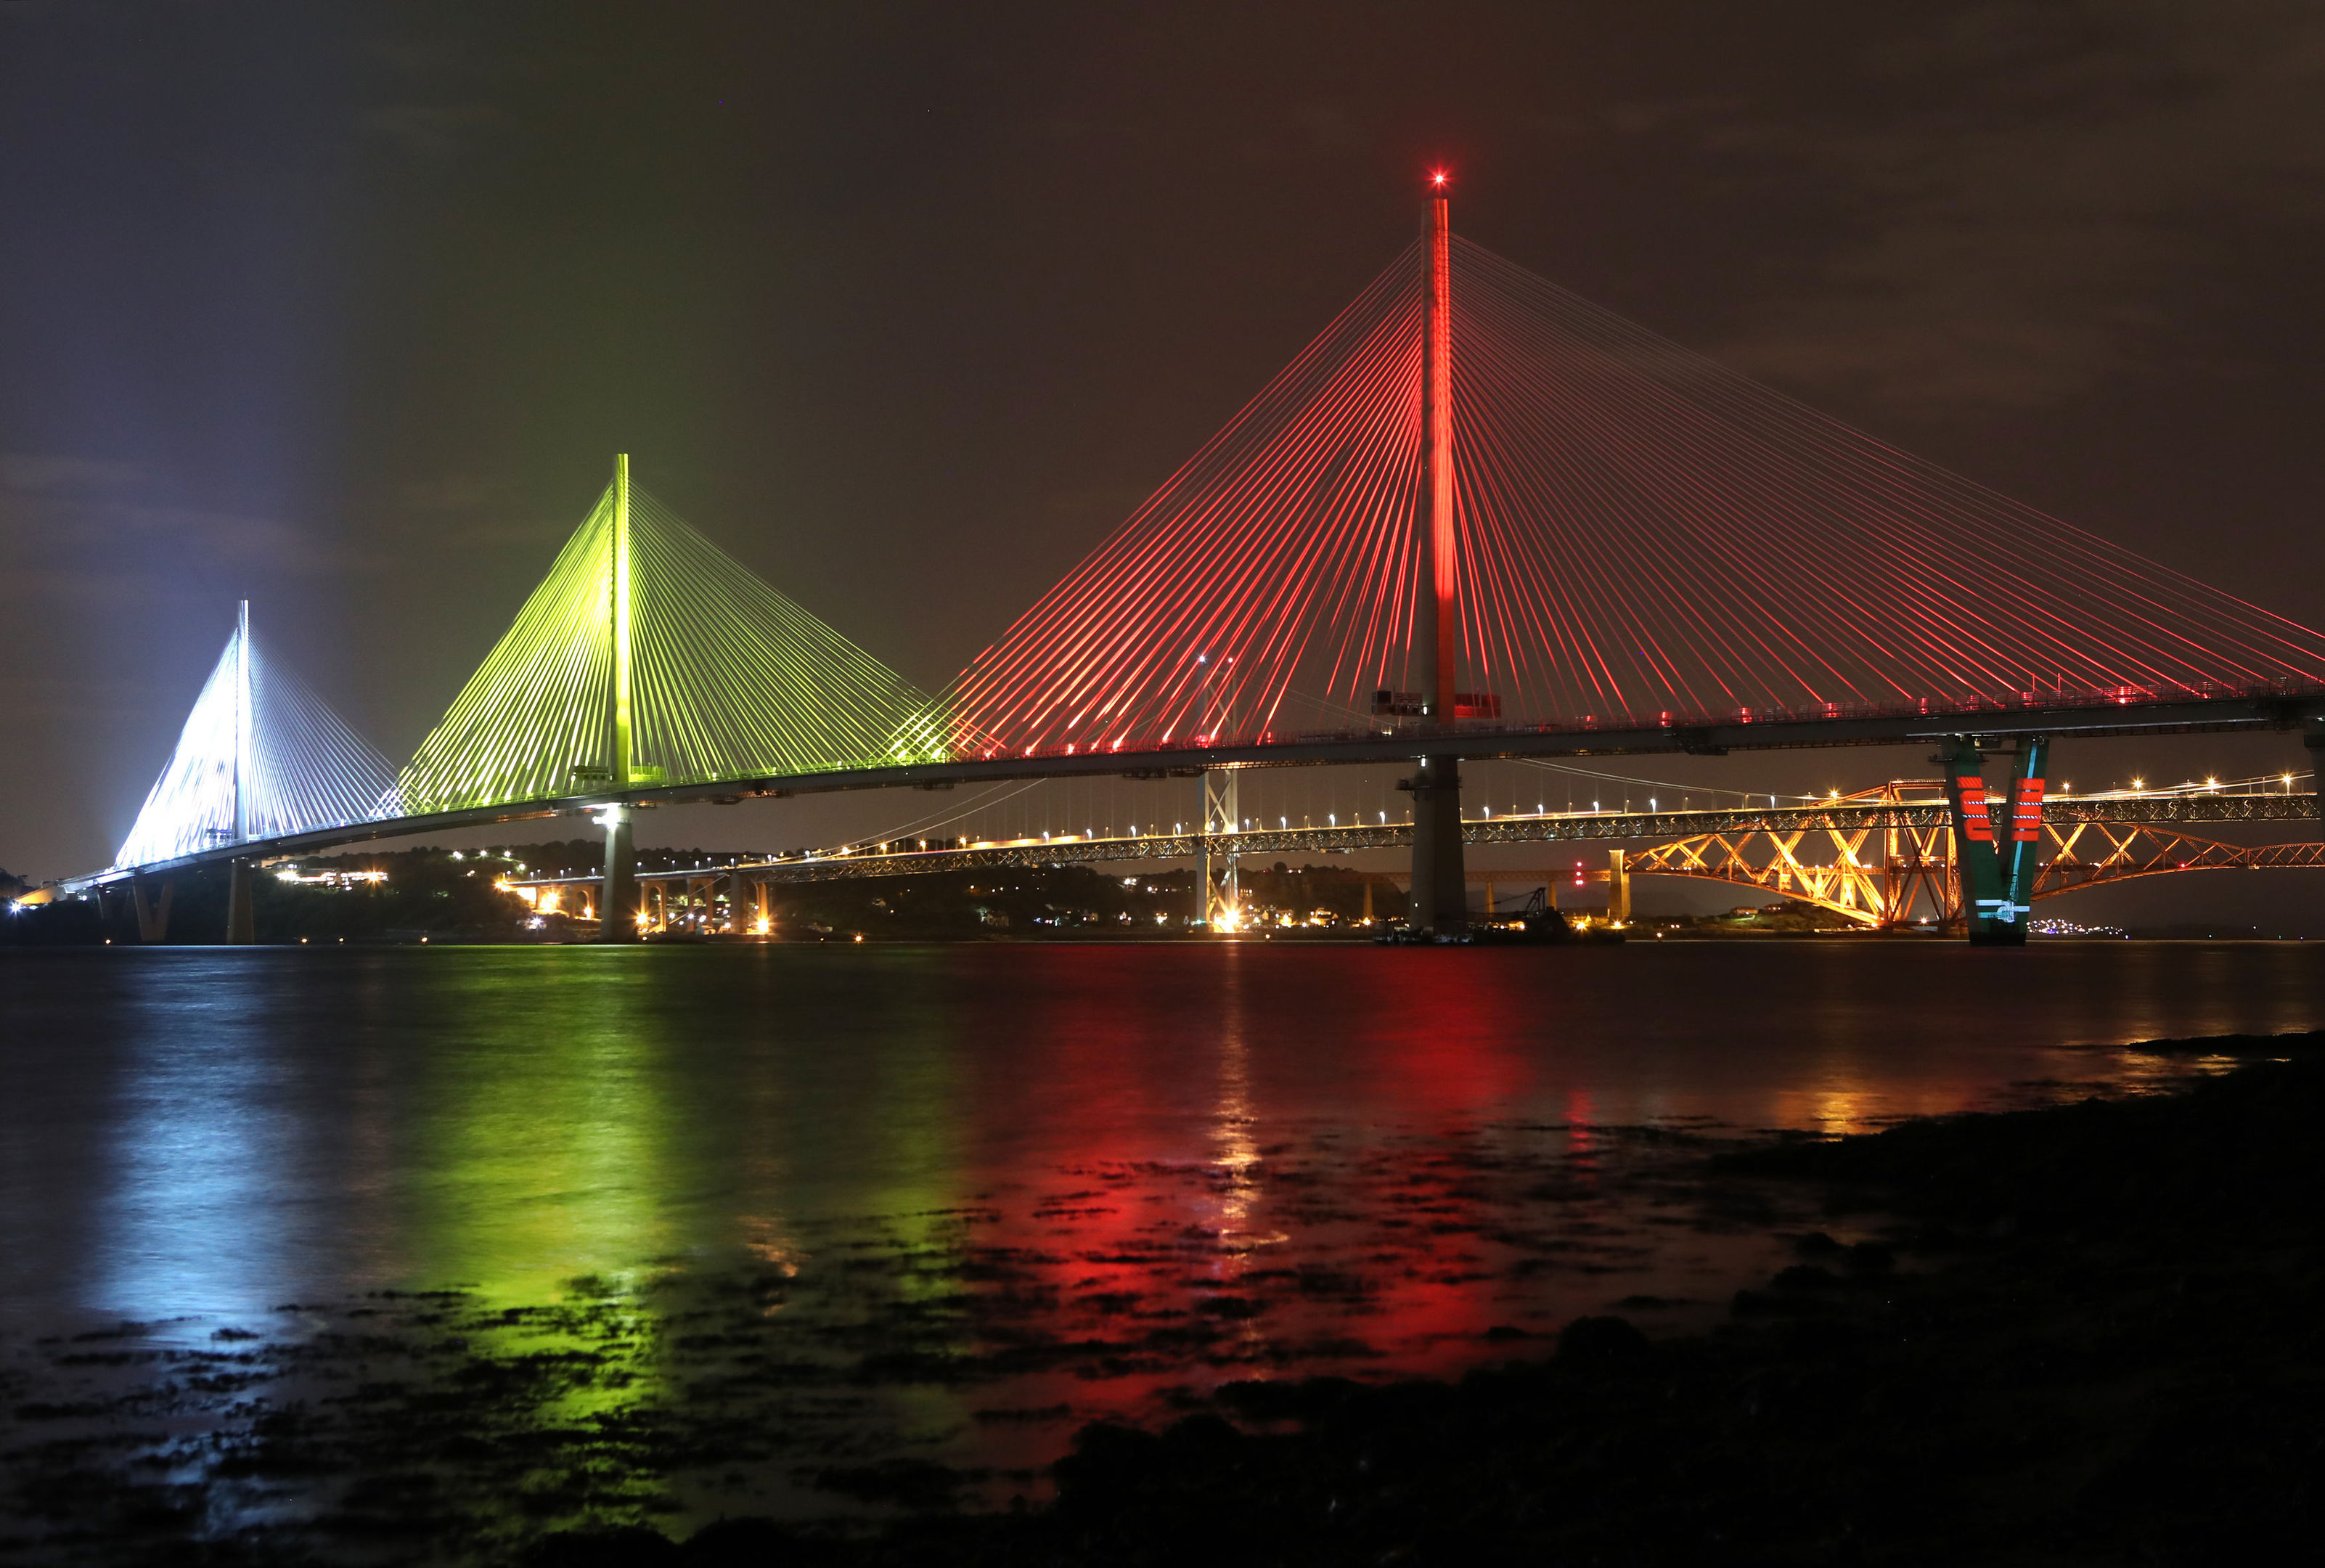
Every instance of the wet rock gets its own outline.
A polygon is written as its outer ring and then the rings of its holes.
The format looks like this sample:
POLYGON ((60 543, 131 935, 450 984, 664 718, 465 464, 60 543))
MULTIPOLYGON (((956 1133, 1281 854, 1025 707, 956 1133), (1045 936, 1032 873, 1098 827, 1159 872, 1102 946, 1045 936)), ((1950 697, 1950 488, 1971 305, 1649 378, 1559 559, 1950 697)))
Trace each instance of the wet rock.
POLYGON ((723 1518, 701 1528, 681 1545, 674 1560, 689 1568, 821 1568, 858 1560, 861 1554, 848 1544, 809 1536, 763 1517, 723 1518))
POLYGON ((1557 1347, 1560 1361, 1582 1366, 1603 1366, 1635 1362, 1651 1354, 1652 1347, 1645 1335, 1627 1320, 1615 1315, 1579 1317, 1561 1329, 1557 1347))
POLYGON ((1181 1450, 1215 1453, 1232 1447, 1242 1441, 1243 1435, 1233 1424, 1216 1414, 1204 1413, 1187 1416, 1172 1424, 1164 1433, 1165 1442, 1181 1450))
POLYGON ((520 1558, 524 1568, 651 1568, 681 1562, 679 1546, 660 1533, 642 1526, 552 1533, 535 1541, 520 1558))
POLYGON ((1111 1422, 1088 1424, 1075 1434, 1073 1452, 1057 1461, 1054 1469, 1062 1507, 1085 1508, 1102 1506, 1108 1499, 1131 1494, 1162 1461, 1163 1443, 1155 1434, 1111 1422))
POLYGON ((1223 1384, 1216 1392, 1219 1403, 1247 1419, 1261 1421, 1285 1420, 1319 1421, 1338 1410, 1359 1391, 1360 1386, 1347 1378, 1325 1377, 1292 1381, 1247 1379, 1223 1384))

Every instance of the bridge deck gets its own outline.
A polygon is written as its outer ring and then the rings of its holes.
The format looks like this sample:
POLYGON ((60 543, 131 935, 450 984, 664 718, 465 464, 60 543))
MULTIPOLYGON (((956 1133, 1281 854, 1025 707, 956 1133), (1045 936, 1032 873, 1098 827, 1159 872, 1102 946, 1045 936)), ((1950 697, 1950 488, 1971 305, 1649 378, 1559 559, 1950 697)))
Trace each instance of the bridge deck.
MULTIPOLYGON (((1941 709, 1922 705, 1895 709, 1830 707, 1814 713, 1778 712, 1613 727, 1583 722, 1536 725, 1403 725, 1394 729, 1279 738, 1249 738, 1200 747, 968 758, 944 762, 737 778, 515 802, 488 807, 351 823, 282 837, 235 842, 147 866, 109 868, 60 882, 66 892, 239 858, 276 859, 363 841, 575 814, 615 804, 674 804, 895 787, 945 787, 1037 778, 1190 776, 1208 768, 1399 763, 1426 753, 1468 759, 1686 754, 1718 756, 1737 751, 1918 744, 1964 733, 1992 742, 2036 734, 2085 738, 2260 728, 2292 729, 2325 721, 2325 689, 2271 686, 2239 691, 2162 697, 2135 693, 1941 709)), ((1667 835, 1651 830, 1579 835, 1606 838, 1667 835)), ((1410 840, 1347 846, 1380 849, 1410 840)))

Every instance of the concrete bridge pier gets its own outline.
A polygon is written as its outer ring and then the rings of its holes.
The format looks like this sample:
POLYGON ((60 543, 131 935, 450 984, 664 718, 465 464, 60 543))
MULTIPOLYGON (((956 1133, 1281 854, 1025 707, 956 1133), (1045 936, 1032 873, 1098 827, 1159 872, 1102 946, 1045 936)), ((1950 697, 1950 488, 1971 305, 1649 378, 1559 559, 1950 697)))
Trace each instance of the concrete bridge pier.
POLYGON ((157 895, 148 897, 146 878, 133 876, 129 882, 129 895, 141 943, 154 944, 165 942, 174 890, 174 879, 161 878, 157 895))
POLYGON ((1957 880, 1969 942, 1974 945, 2018 946, 2025 942, 2041 846, 2041 804, 2045 787, 2049 738, 2033 734, 2018 738, 2008 790, 1990 793, 1983 773, 1984 757, 1973 736, 1960 735, 1932 760, 1945 767, 1957 880))
POLYGON ((637 892, 634 828, 629 807, 618 805, 604 808, 601 820, 606 831, 606 859, 600 902, 600 942, 628 942, 639 940, 639 928, 635 919, 637 892))
POLYGON ((1413 840, 1412 855, 1412 888, 1406 924, 1413 931, 1439 937, 1459 936, 1468 927, 1468 911, 1460 805, 1460 776, 1457 756, 1423 756, 1408 784, 1413 798, 1413 840))
POLYGON ((255 943, 254 877, 255 866, 250 858, 236 858, 229 862, 228 904, 226 941, 228 944, 246 945, 255 943))

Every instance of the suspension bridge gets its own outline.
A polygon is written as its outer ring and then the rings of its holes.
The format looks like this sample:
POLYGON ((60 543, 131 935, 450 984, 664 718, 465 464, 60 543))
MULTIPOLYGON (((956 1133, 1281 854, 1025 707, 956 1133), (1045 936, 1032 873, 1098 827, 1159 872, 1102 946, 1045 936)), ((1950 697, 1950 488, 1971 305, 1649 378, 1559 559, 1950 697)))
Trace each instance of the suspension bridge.
MULTIPOLYGON (((1829 832, 1845 868, 1871 834, 1944 833, 1882 863, 1942 862, 1954 913, 1974 942, 2021 942, 2033 899, 2066 885, 2091 820, 2045 796, 2050 748, 2060 739, 2267 728, 2297 733, 2311 756, 2325 749, 2325 636, 1918 459, 1654 335, 1453 234, 1440 176, 1421 236, 1109 537, 939 692, 924 692, 743 565, 632 480, 626 458, 491 652, 408 762, 395 766, 265 653, 245 610, 114 865, 59 885, 64 893, 129 896, 150 939, 165 933, 171 878, 208 865, 229 869, 228 940, 250 941, 252 871, 264 862, 365 840, 587 812, 604 825, 607 858, 595 899, 607 941, 637 934, 633 812, 655 804, 1073 777, 1199 780, 1200 811, 1167 850, 1199 862, 1206 921, 1231 920, 1235 858, 1292 846, 1241 827, 1237 781, 1252 768, 1399 763, 1411 807, 1363 847, 1409 849, 1415 932, 1458 939, 1468 923, 1462 766, 1487 761, 1930 743, 1945 776, 1918 797, 1824 806, 1822 820, 1633 821, 1659 871, 1750 881, 1759 838, 1829 832)), ((1841 875, 1826 903, 1877 920, 1896 896, 1841 875)))

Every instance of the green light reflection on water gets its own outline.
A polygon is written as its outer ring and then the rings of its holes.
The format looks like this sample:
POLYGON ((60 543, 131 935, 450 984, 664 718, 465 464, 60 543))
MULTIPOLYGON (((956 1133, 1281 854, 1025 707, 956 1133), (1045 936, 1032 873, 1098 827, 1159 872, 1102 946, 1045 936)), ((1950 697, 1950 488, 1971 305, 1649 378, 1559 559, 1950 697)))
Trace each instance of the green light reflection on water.
POLYGON ((456 1047, 432 1052, 415 1128, 421 1180, 406 1241, 410 1278, 424 1288, 461 1290, 468 1298, 464 1317, 477 1350, 500 1357, 579 1352, 569 1375, 539 1382, 549 1399, 532 1414, 542 1424, 588 1422, 632 1409, 666 1393, 651 1286, 669 1272, 677 1238, 665 1202, 680 1127, 669 1078, 668 1047, 650 955, 620 951, 489 955, 439 974, 449 1005, 468 1024, 456 1047), (501 1328, 482 1328, 480 1314, 525 1313, 501 1328))
MULTIPOLYGON (((853 1353, 816 1344, 820 1330, 863 1324, 834 1342, 872 1354, 902 1322, 920 1355, 946 1358, 970 1349, 961 1282, 960 1078, 946 1011, 930 994, 926 962, 903 960, 896 985, 863 1001, 878 1042, 831 1082, 804 1083, 816 1055, 850 1044, 817 1037, 829 1018, 792 1019, 783 995, 796 969, 765 954, 715 950, 511 953, 445 972, 443 1005, 462 1022, 457 1041, 434 1046, 413 1113, 414 1184, 399 1270, 413 1287, 460 1291, 457 1326, 469 1356, 555 1369, 523 1385, 531 1407, 501 1415, 521 1425, 602 1435, 585 1461, 597 1479, 577 1516, 611 1520, 688 1501, 653 1501, 668 1480, 654 1439, 706 1409, 701 1387, 732 1369, 683 1343, 709 1327, 783 1360, 820 1359, 845 1384, 853 1353), (779 1273, 787 1281, 764 1306, 730 1285, 779 1273)), ((906 1444, 937 1443, 968 1426, 962 1399, 940 1383, 882 1380, 857 1389, 906 1444)))

